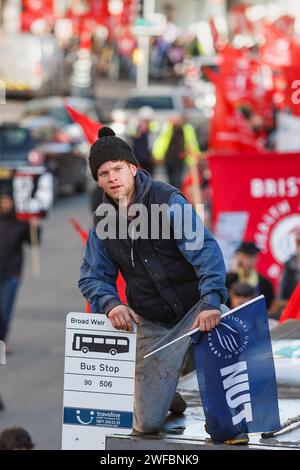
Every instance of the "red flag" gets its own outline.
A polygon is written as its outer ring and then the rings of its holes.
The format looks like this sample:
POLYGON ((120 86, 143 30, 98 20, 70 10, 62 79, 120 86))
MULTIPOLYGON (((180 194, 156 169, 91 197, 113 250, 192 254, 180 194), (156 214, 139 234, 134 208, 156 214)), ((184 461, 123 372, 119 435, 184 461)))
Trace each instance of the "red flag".
POLYGON ((272 69, 289 66, 293 63, 292 41, 288 36, 271 24, 263 23, 263 33, 265 37, 265 44, 261 47, 260 52, 260 57, 261 63, 269 65, 272 69))
POLYGON ((283 15, 276 20, 272 23, 277 29, 278 30, 290 37, 292 36, 294 32, 295 20, 296 18, 292 16, 287 15, 283 15))
MULTIPOLYGON (((126 296, 125 291, 126 285, 124 279, 121 274, 120 272, 119 274, 116 282, 118 294, 120 298, 120 300, 124 303, 126 303, 126 296)), ((85 246, 88 238, 88 234, 77 221, 73 218, 69 219, 69 221, 74 228, 76 230, 80 237, 84 246, 85 246)), ((87 302, 86 307, 86 312, 90 314, 90 306, 87 302)))
POLYGON ((217 51, 219 50, 221 41, 219 32, 216 26, 215 20, 212 18, 211 17, 209 24, 210 22, 210 28, 213 42, 215 50, 217 51))
POLYGON ((97 140, 98 136, 98 132, 101 127, 103 127, 103 124, 96 121, 92 119, 88 116, 78 111, 66 102, 64 103, 65 107, 68 112, 73 120, 81 126, 89 142, 92 144, 97 140))
POLYGON ((84 246, 85 246, 88 238, 88 234, 75 219, 72 218, 68 220, 77 232, 81 238, 82 241, 84 246))
POLYGON ((291 319, 295 319, 300 320, 300 282, 295 289, 289 301, 280 318, 279 323, 282 323, 287 320, 291 319))
POLYGON ((244 48, 242 49, 238 49, 234 47, 229 43, 226 43, 219 52, 220 58, 220 67, 222 71, 227 74, 236 72, 234 70, 233 72, 232 68, 236 69, 237 68, 241 69, 242 68, 247 68, 249 62, 253 60, 249 50, 244 48), (247 62, 244 66, 242 63, 246 61, 247 62))
MULTIPOLYGON (((222 77, 222 81, 219 79, 220 86, 226 98, 235 108, 243 108, 249 110, 255 121, 256 128, 258 121, 254 119, 254 115, 261 118, 261 129, 265 128, 269 128, 273 126, 273 117, 272 113, 273 101, 273 95, 267 87, 271 87, 266 81, 261 68, 256 58, 251 54, 250 50, 245 48, 240 50, 234 48, 230 43, 225 46, 219 51, 220 63, 220 73, 219 77, 222 77)), ((259 134, 263 137, 264 133, 259 130, 259 134)))
POLYGON ((125 303, 127 302, 126 297, 126 292, 125 294, 126 286, 125 281, 123 277, 120 272, 119 273, 116 283, 119 297, 122 302, 125 303))
POLYGON ((246 11, 250 5, 240 3, 229 10, 229 21, 231 28, 232 35, 243 34, 249 34, 253 33, 254 27, 254 23, 247 18, 246 11))
POLYGON ((199 170, 197 167, 197 169, 198 179, 194 177, 194 174, 191 167, 189 172, 186 175, 183 180, 181 187, 181 192, 183 193, 187 200, 193 204, 195 204, 198 202, 193 200, 193 184, 197 185, 200 188, 202 181, 202 175, 199 170), (196 181, 193 180, 196 179, 196 181))
POLYGON ((209 79, 215 84, 216 90, 216 99, 215 112, 211 123, 209 145, 210 148, 215 151, 252 151, 256 152, 264 150, 260 146, 250 125, 239 110, 235 108, 226 95, 224 89, 224 85, 222 77, 208 69, 205 71, 209 79))
POLYGON ((21 31, 26 32, 30 31, 33 23, 38 20, 42 19, 46 21, 48 26, 53 26, 56 18, 55 9, 53 0, 22 0, 22 10, 20 14, 21 31))
POLYGON ((255 107, 257 102, 261 103, 264 97, 265 91, 260 68, 256 59, 252 57, 250 51, 246 49, 238 50, 228 43, 219 53, 220 59, 220 76, 222 76, 222 86, 224 89, 227 97, 232 104, 245 104, 252 107, 255 107))
POLYGON ((300 79, 299 81, 300 73, 300 66, 294 66, 285 68, 284 73, 283 71, 286 81, 286 86, 284 90, 284 97, 285 95, 284 105, 289 108, 293 115, 300 117, 300 79))

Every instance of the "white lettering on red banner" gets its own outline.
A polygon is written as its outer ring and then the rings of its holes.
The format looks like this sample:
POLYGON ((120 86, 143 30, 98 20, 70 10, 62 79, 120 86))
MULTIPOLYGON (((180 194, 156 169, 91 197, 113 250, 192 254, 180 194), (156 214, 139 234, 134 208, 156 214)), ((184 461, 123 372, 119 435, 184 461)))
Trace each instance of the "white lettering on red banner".
POLYGON ((300 190, 300 178, 298 177, 292 176, 286 179, 282 178, 277 179, 269 178, 264 179, 258 178, 252 179, 250 182, 250 186, 251 196, 254 198, 266 198, 291 197, 295 197, 299 196, 300 190))

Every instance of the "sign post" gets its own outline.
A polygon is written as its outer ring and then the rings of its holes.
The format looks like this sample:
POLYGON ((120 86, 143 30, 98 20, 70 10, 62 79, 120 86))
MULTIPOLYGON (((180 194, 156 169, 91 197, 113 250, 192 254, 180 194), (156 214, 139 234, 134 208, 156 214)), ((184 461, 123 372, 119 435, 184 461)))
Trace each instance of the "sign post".
POLYGON ((63 450, 96 450, 105 449, 105 436, 109 434, 130 434, 133 427, 133 417, 136 345, 136 326, 133 333, 113 329, 111 322, 104 314, 68 313, 66 323, 64 394, 62 445, 63 450))
POLYGON ((39 277, 40 273, 40 260, 38 238, 38 229, 36 221, 45 217, 52 207, 54 198, 54 186, 53 175, 43 167, 29 167, 10 168, 0 167, 0 192, 4 189, 11 191, 17 216, 20 220, 26 220, 30 222, 30 246, 31 252, 32 270, 35 277, 39 277))
POLYGON ((0 365, 6 365, 6 350, 4 341, 0 340, 0 365))

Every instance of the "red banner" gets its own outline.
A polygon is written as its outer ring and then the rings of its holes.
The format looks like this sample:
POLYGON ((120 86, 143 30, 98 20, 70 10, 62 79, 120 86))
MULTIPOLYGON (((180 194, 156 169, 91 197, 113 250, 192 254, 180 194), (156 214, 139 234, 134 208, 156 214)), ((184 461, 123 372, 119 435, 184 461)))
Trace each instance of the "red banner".
POLYGON ((43 19, 47 24, 52 26, 54 24, 55 18, 54 4, 53 0, 22 0, 21 26, 21 30, 25 32, 30 31, 33 23, 37 20, 43 19))
POLYGON ((245 151, 262 151, 263 149, 260 140, 256 138, 255 134, 250 124, 229 98, 228 90, 224 89, 224 78, 209 69, 206 69, 206 74, 216 87, 216 103, 213 117, 211 122, 209 140, 209 148, 215 151, 219 151, 223 152, 230 151, 238 152, 245 151))
POLYGON ((215 229, 217 238, 224 242, 227 247, 231 244, 231 256, 239 241, 254 241, 261 250, 258 268, 261 274, 269 278, 276 286, 283 264, 295 251, 294 229, 300 226, 300 153, 285 154, 271 153, 262 155, 249 153, 245 154, 210 156, 209 161, 212 174, 213 205, 215 229))

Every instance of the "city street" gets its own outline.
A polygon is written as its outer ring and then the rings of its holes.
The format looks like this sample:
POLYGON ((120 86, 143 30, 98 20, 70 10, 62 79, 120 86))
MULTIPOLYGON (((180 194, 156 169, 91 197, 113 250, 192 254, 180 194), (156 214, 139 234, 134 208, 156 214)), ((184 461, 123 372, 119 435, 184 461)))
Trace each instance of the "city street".
MULTIPOLYGON (((64 346, 65 317, 71 311, 85 311, 85 304, 77 286, 80 265, 83 249, 81 240, 69 222, 70 217, 75 219, 87 230, 91 219, 89 204, 89 195, 80 196, 71 196, 59 199, 49 216, 43 223, 42 240, 40 251, 41 274, 38 278, 33 276, 30 249, 26 249, 26 260, 23 281, 17 300, 13 325, 8 345, 11 352, 7 357, 7 365, 0 368, 0 392, 5 408, 0 414, 0 429, 12 426, 21 426, 29 431, 36 445, 35 449, 61 449, 62 409, 63 399, 64 346)), ((111 111, 116 99, 132 86, 128 81, 122 85, 100 81, 96 88, 98 105, 107 113, 111 111)), ((8 100, 6 104, 0 106, 0 121, 19 120, 25 102, 20 100, 8 100)))
POLYGON ((41 274, 39 278, 35 278, 32 273, 29 249, 27 252, 27 259, 23 285, 19 294, 9 345, 11 353, 7 358, 7 365, 0 368, 0 389, 5 408, 0 414, 0 429, 15 425, 25 427, 31 434, 37 449, 59 449, 61 445, 61 420, 63 393, 64 337, 65 319, 67 313, 73 311, 84 311, 85 305, 77 286, 82 249, 82 242, 68 221, 70 217, 75 217, 86 229, 90 222, 90 217, 87 196, 75 196, 60 200, 44 224, 40 254, 41 262, 41 274))

